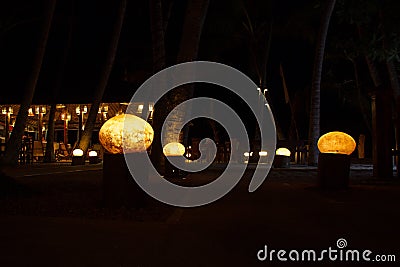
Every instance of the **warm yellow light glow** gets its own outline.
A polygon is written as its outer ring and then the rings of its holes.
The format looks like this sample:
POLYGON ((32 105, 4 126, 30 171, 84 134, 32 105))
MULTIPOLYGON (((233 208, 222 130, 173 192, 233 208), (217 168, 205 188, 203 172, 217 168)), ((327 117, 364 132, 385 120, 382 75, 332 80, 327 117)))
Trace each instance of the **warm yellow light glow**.
POLYGON ((130 114, 122 114, 114 117, 105 122, 101 128, 99 134, 99 138, 100 142, 107 151, 113 154, 119 154, 137 152, 144 152, 152 143, 154 135, 154 131, 149 123, 137 116, 130 114))
POLYGON ((89 157, 95 157, 99 154, 95 151, 93 150, 89 152, 89 157))
POLYGON ((267 156, 268 154, 268 152, 266 151, 260 151, 259 154, 259 156, 267 156))
POLYGON ((167 156, 180 156, 184 155, 185 151, 185 147, 180 143, 176 142, 171 142, 164 146, 163 151, 164 155, 167 156))
POLYGON ((144 106, 143 104, 139 104, 138 107, 138 113, 142 113, 144 106))
POLYGON ((356 143, 354 139, 349 135, 345 133, 336 131, 332 132, 330 132, 320 137, 318 141, 318 149, 319 149, 321 153, 325 153, 344 154, 350 155, 355 149, 356 147, 356 143))
POLYGON ((35 114, 45 114, 46 112, 46 107, 44 106, 36 106, 35 109, 35 114))
POLYGON ((73 156, 75 157, 79 157, 83 156, 83 150, 82 150, 78 148, 79 149, 74 149, 73 152, 73 156))
POLYGON ((28 116, 32 117, 33 115, 34 117, 33 109, 31 108, 29 108, 28 112, 28 116))
POLYGON ((244 152, 243 156, 244 155, 246 157, 252 156, 253 154, 253 152, 244 152))
POLYGON ((291 155, 291 153, 289 149, 285 148, 278 148, 276 151, 276 155, 289 156, 291 155))

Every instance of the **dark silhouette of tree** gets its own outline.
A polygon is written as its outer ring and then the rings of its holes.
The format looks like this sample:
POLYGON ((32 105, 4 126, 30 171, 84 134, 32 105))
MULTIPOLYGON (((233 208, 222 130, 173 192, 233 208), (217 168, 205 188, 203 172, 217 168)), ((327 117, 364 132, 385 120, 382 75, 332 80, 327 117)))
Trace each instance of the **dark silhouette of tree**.
POLYGON ((314 66, 313 71, 312 85, 311 92, 311 104, 309 132, 309 150, 308 165, 316 165, 318 161, 318 153, 317 142, 320 135, 320 114, 321 92, 321 80, 325 46, 330 20, 336 1, 337 0, 328 0, 325 7, 321 17, 321 22, 318 34, 316 45, 314 66))
POLYGON ((355 51, 355 55, 362 59, 368 70, 370 79, 365 80, 366 74, 364 78, 366 84, 370 84, 369 93, 371 97, 372 125, 372 146, 374 170, 374 176, 381 178, 389 178, 393 176, 392 155, 392 149, 394 145, 398 148, 399 146, 400 135, 398 129, 400 129, 400 120, 398 120, 400 112, 400 87, 396 68, 396 64, 400 61, 400 33, 397 26, 400 21, 398 17, 397 12, 399 5, 398 1, 366 1, 354 0, 349 2, 340 0, 339 15, 343 22, 351 25, 355 33, 354 42, 349 42, 349 47, 355 51), (392 121, 393 113, 396 120, 392 121), (393 126, 396 128, 395 135, 393 126), (396 143, 392 144, 395 138, 396 143))
MULTIPOLYGON (((63 54, 58 67, 56 79, 54 89, 53 88, 54 101, 57 99, 61 89, 65 71, 65 67, 70 49, 72 41, 73 23, 73 7, 74 5, 72 0, 71 9, 71 13, 68 18, 67 35, 67 39, 66 44, 63 51, 63 54)), ((48 128, 47 139, 45 154, 43 161, 48 163, 56 161, 54 150, 55 132, 55 118, 57 107, 56 109, 57 103, 55 102, 52 102, 49 114, 48 128)))
POLYGON ((91 107, 89 111, 88 117, 86 121, 85 128, 78 142, 76 147, 82 149, 86 155, 87 150, 88 152, 93 131, 95 127, 95 123, 102 100, 109 78, 114 62, 117 50, 123 24, 126 8, 127 0, 121 0, 119 6, 117 17, 113 30, 110 45, 103 68, 100 75, 100 79, 96 89, 94 93, 94 96, 91 107))
POLYGON ((22 140, 28 116, 28 111, 32 102, 36 86, 39 76, 45 52, 50 29, 51 27, 53 17, 56 4, 56 0, 49 0, 47 10, 46 10, 44 22, 41 30, 41 34, 33 65, 32 67, 32 71, 26 85, 22 100, 15 124, 9 140, 7 143, 6 153, 4 158, 3 163, 7 165, 14 165, 18 164, 18 157, 22 144, 22 140))
MULTIPOLYGON (((166 64, 166 58, 165 35, 169 18, 164 18, 163 13, 163 8, 161 0, 150 0, 149 3, 150 18, 150 22, 152 42, 152 58, 153 72, 156 73, 161 70, 165 68, 166 64)), ((162 111, 166 109, 167 104, 163 101, 159 101, 155 107, 155 111, 153 120, 154 136, 154 140, 152 145, 151 154, 152 161, 155 167, 160 171, 164 164, 164 160, 162 152, 162 148, 160 139, 161 137, 161 127, 165 117, 162 111)), ((143 114, 147 114, 144 111, 143 114)))
MULTIPOLYGON (((196 60, 198 54, 201 35, 209 4, 209 0, 190 0, 187 4, 180 42, 176 62, 179 63, 196 60)), ((161 142, 161 129, 166 117, 176 105, 185 101, 193 96, 194 85, 186 85, 177 88, 156 104, 154 113, 153 124, 155 135, 152 147, 152 159, 156 166, 162 165, 163 160, 161 142)), ((165 24, 169 20, 162 17, 161 1, 155 0, 150 2, 151 25, 153 48, 153 71, 160 71, 165 65, 165 24), (164 22, 164 26, 160 25, 164 22)), ((167 135, 166 139, 167 143, 171 141, 171 137, 177 134, 177 129, 176 124, 171 124, 166 130, 167 135)), ((182 117, 177 117, 173 120, 179 123, 185 119, 182 117)), ((188 134, 180 134, 180 141, 184 143, 184 138, 188 134)))

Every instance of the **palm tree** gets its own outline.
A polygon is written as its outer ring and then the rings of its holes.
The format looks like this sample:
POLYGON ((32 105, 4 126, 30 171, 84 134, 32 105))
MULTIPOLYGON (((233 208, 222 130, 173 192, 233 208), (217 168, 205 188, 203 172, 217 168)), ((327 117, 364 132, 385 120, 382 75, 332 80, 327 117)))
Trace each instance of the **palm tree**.
MULTIPOLYGON (((207 13, 209 2, 209 0, 190 0, 187 5, 180 43, 177 58, 177 63, 181 63, 196 60, 198 54, 201 35, 207 13)), ((193 96, 194 88, 193 84, 188 84, 175 89, 174 93, 169 98, 170 105, 167 109, 169 112, 175 106, 189 99, 193 96)), ((168 142, 176 141, 171 139, 171 137, 177 134, 180 136, 180 142, 187 143, 187 131, 179 135, 179 130, 176 126, 176 124, 181 124, 184 120, 184 114, 180 114, 176 117, 171 119, 176 122, 167 125, 165 140, 168 142)), ((168 112, 164 113, 168 115, 168 112)))
POLYGON ((41 34, 32 69, 32 71, 28 80, 18 114, 16 120, 15 125, 11 134, 9 141, 7 143, 6 153, 4 158, 3 163, 7 165, 16 165, 18 162, 18 157, 20 149, 22 145, 22 139, 24 132, 26 123, 28 116, 28 111, 32 101, 39 76, 45 52, 50 29, 51 27, 53 17, 56 4, 56 0, 49 0, 47 10, 45 14, 45 19, 42 27, 41 34))
POLYGON ((101 77, 94 94, 94 98, 86 121, 85 128, 76 147, 82 149, 85 155, 87 151, 88 151, 97 116, 98 116, 98 112, 109 78, 114 62, 118 46, 119 39, 121 34, 126 8, 127 0, 121 0, 118 11, 117 18, 116 22, 114 26, 110 45, 106 59, 106 61, 103 66, 100 77, 101 77))
MULTIPOLYGON (((65 67, 67 60, 72 41, 72 32, 73 18, 72 13, 68 19, 67 40, 66 45, 65 45, 61 61, 60 62, 53 93, 55 101, 57 99, 61 88, 64 75, 65 67)), ((55 122, 54 124, 55 118, 57 102, 52 102, 49 114, 48 129, 47 140, 45 154, 43 161, 46 162, 55 162, 56 160, 54 150, 54 134, 55 122)), ((73 12, 73 0, 72 2, 71 13, 73 12)))
POLYGON ((337 0, 327 0, 325 8, 322 14, 321 21, 316 46, 314 63, 312 83, 311 94, 311 105, 309 131, 309 148, 308 165, 316 165, 318 161, 318 153, 317 142, 320 135, 320 108, 321 96, 320 96, 322 72, 323 63, 325 46, 328 31, 330 20, 336 1, 337 0))
MULTIPOLYGON (((196 60, 198 54, 200 39, 209 4, 209 0, 190 0, 187 5, 177 59, 177 63, 196 60)), ((151 152, 153 161, 157 167, 161 167, 163 163, 162 150, 160 138, 161 129, 166 117, 177 104, 181 103, 190 98, 193 94, 194 87, 192 85, 177 87, 172 94, 168 94, 164 101, 158 101, 156 105, 153 120, 153 126, 155 134, 151 152)), ((150 4, 153 50, 153 71, 160 71, 165 65, 165 46, 164 42, 166 25, 168 18, 162 18, 161 0, 152 0, 150 4)), ((172 125, 166 129, 167 135, 165 139, 167 143, 172 141, 169 137, 175 135, 178 129, 172 125)), ((173 119, 179 123, 183 121, 184 117, 178 117, 173 119)), ((181 143, 185 135, 180 135, 182 138, 181 143)))
MULTIPOLYGON (((156 73, 161 70, 165 68, 166 64, 165 49, 165 38, 166 26, 168 22, 168 18, 163 18, 163 9, 161 0, 150 0, 149 3, 150 18, 150 22, 152 38, 152 48, 153 68, 153 72, 156 73)), ((152 145, 151 153, 151 157, 154 165, 157 169, 161 170, 164 163, 164 159, 162 155, 162 150, 160 138, 161 138, 161 127, 164 120, 163 113, 162 111, 166 109, 166 103, 163 101, 159 101, 156 105, 155 109, 155 113, 153 119, 154 137, 154 141, 152 145)), ((144 115, 148 112, 143 112, 144 115)))

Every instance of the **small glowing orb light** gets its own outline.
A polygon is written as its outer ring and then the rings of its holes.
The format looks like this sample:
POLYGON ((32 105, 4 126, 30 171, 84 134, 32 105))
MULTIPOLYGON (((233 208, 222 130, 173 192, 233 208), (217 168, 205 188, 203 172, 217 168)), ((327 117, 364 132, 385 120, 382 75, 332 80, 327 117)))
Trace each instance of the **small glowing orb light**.
POLYGON ((181 143, 175 142, 171 142, 164 146, 163 151, 164 155, 167 156, 181 156, 185 154, 185 147, 181 143))
POLYGON ((288 158, 291 154, 290 150, 286 148, 278 148, 276 151, 276 155, 284 156, 288 156, 288 158))
POLYGON ((97 155, 98 155, 96 151, 93 150, 89 152, 89 157, 97 157, 97 155))
POLYGON ((82 157, 83 155, 83 150, 82 150, 78 148, 79 149, 74 149, 73 152, 73 156, 76 157, 82 157))
POLYGON ((268 152, 266 151, 260 151, 259 154, 260 157, 267 156, 268 154, 268 152))
POLYGON ((354 151, 356 147, 356 143, 354 139, 349 135, 345 133, 336 131, 332 132, 330 132, 323 135, 319 138, 318 143, 318 148, 322 154, 323 153, 344 154, 349 155, 354 151))
POLYGON ((122 114, 114 117, 105 122, 101 128, 99 134, 99 140, 103 147, 109 152, 113 154, 119 154, 137 152, 145 152, 152 142, 154 135, 154 131, 149 123, 141 118, 131 114, 122 114))

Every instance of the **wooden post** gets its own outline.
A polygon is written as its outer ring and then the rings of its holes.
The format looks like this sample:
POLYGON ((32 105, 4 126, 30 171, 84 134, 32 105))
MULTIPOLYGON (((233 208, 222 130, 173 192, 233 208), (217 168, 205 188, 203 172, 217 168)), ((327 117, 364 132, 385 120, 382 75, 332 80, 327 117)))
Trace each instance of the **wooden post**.
POLYGON ((364 134, 360 134, 359 137, 357 149, 358 149, 358 158, 360 159, 364 159, 365 157, 365 136, 364 134))

